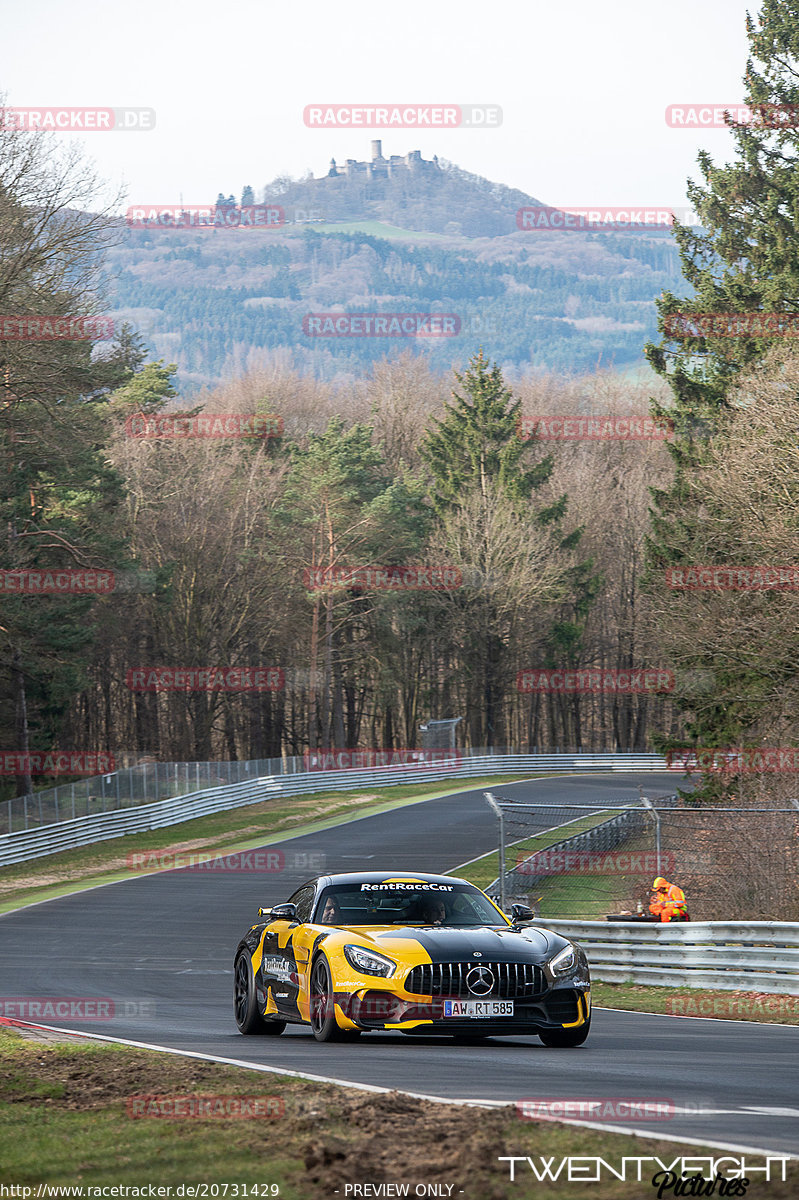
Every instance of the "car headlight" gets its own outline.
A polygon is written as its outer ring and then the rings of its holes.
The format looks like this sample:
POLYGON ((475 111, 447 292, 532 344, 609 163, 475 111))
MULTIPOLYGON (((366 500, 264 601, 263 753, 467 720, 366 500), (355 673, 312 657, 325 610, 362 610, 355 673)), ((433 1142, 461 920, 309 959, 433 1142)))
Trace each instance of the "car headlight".
POLYGON ((351 966, 361 973, 375 976, 390 977, 396 971, 396 963, 386 957, 367 949, 354 945, 344 945, 344 951, 345 957, 351 966))
POLYGON ((575 948, 570 945, 559 952, 549 961, 548 966, 550 971, 554 977, 559 977, 568 975, 574 970, 577 964, 577 956, 575 948))

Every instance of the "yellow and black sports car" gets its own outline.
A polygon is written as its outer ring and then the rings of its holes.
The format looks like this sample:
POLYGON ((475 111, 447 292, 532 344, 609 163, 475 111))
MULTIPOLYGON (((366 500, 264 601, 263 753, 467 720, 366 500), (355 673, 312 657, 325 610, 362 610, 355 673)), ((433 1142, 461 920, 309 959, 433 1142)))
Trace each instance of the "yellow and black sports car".
POLYGON ((281 1034, 288 1023, 309 1024, 317 1041, 345 1039, 366 1031, 389 1030, 412 1034, 448 1034, 465 1038, 536 1033, 547 1046, 570 1047, 584 1043, 590 1028, 590 984, 587 960, 580 947, 550 930, 521 924, 534 916, 524 905, 513 905, 511 920, 480 890, 463 879, 440 875, 361 872, 320 876, 300 887, 286 903, 258 911, 260 918, 239 942, 234 961, 234 1017, 241 1033, 281 1034))

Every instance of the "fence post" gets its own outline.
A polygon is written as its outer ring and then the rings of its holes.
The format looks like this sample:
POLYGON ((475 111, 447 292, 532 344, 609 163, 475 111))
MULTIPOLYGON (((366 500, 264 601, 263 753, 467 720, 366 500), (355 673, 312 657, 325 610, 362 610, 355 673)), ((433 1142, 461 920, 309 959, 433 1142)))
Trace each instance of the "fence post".
POLYGON ((661 820, 659 815, 652 804, 647 798, 643 796, 642 788, 639 786, 639 792, 643 806, 650 811, 655 821, 656 833, 656 867, 657 875, 661 876, 661 820))
POLYGON ((505 857, 505 839, 504 816, 492 793, 484 792, 484 796, 490 806, 497 816, 499 823, 499 872, 500 894, 500 908, 504 913, 506 908, 505 883, 506 866, 505 857))

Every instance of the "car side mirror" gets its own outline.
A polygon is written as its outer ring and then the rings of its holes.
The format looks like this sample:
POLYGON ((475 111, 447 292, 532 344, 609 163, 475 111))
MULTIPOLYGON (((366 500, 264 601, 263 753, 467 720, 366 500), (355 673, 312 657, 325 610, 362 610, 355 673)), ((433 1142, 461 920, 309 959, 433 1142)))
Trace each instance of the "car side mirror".
POLYGON ((283 903, 272 907, 270 914, 271 920, 287 920, 292 921, 297 919, 296 914, 296 906, 292 903, 283 903))
POLYGON ((513 924, 518 924, 522 922, 535 919, 535 915, 532 909, 527 905, 519 903, 514 903, 511 907, 511 916, 513 924))

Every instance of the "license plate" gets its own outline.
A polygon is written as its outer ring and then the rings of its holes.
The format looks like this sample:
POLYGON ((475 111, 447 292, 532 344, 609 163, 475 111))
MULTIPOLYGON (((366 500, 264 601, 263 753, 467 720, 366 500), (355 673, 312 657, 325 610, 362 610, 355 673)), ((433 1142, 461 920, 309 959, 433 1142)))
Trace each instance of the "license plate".
POLYGON ((512 1017, 514 1012, 514 1001, 473 1001, 446 1000, 444 1007, 444 1016, 452 1018, 481 1018, 512 1017))

